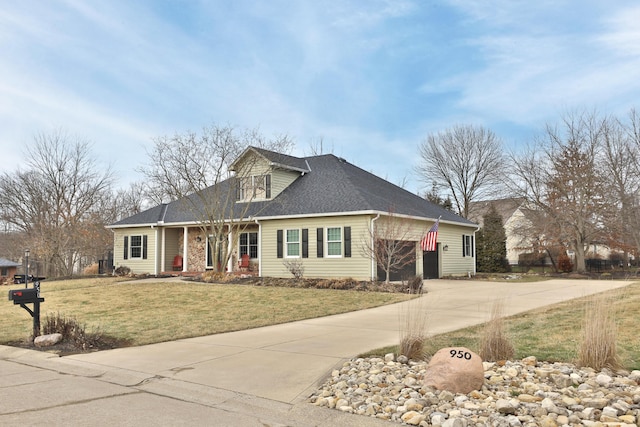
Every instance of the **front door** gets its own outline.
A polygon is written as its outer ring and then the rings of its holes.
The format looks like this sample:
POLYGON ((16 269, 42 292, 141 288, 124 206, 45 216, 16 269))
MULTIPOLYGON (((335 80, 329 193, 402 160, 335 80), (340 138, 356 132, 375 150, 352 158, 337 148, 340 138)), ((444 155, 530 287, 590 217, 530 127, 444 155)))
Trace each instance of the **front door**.
POLYGON ((423 279, 435 279, 439 278, 439 270, 438 255, 440 244, 438 244, 435 251, 427 251, 423 252, 423 279))

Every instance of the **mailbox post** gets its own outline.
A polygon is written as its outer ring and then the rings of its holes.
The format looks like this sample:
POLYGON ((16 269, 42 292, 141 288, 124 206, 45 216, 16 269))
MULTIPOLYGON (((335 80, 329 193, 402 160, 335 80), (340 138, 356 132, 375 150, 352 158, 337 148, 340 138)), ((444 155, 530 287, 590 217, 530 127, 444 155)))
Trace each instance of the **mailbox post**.
POLYGON ((14 305, 19 305, 27 311, 33 317, 33 334, 34 338, 40 335, 40 303, 45 302, 44 298, 40 297, 40 284, 39 280, 35 280, 33 288, 15 289, 9 291, 8 299, 13 301, 14 305), (25 304, 33 304, 33 310, 25 304))
POLYGON ((44 280, 44 277, 33 277, 33 288, 28 288, 29 279, 28 266, 29 249, 25 249, 25 258, 26 262, 24 279, 25 287, 26 288, 20 289, 9 290, 8 299, 13 301, 14 305, 19 305, 27 311, 33 317, 33 336, 34 338, 40 335, 40 303, 46 301, 40 295, 40 280, 44 280), (26 304, 33 304, 33 309, 29 308, 26 304))

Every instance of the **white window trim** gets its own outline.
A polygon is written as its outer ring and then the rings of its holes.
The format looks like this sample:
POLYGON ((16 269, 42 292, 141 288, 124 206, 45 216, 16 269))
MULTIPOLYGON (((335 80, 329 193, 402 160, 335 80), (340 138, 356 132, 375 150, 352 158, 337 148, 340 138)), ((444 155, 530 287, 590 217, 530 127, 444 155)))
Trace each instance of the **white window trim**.
POLYGON ((324 253, 326 258, 342 258, 344 255, 344 231, 343 227, 339 226, 334 226, 332 227, 326 227, 324 232, 325 236, 324 249, 325 249, 324 253), (329 243, 337 243, 340 243, 340 255, 331 255, 329 252, 329 243), (340 229, 340 240, 338 241, 333 240, 329 242, 329 229, 340 229))
POLYGON ((302 234, 301 229, 297 228, 290 229, 284 229, 284 246, 285 258, 301 258, 302 246, 302 234), (289 244, 298 243, 298 255, 289 255, 289 244), (288 240, 289 235, 289 231, 298 231, 298 238, 297 242, 288 240))
POLYGON ((129 259, 143 259, 143 235, 130 235, 129 238, 129 259), (133 247, 134 249, 133 241, 134 237, 136 237, 140 239, 140 245, 134 247, 139 248, 139 256, 134 256, 133 253, 133 247))
POLYGON ((240 192, 239 197, 239 201, 263 200, 267 200, 266 193, 267 195, 266 182, 267 178, 266 178, 268 174, 263 174, 259 175, 252 175, 241 178, 240 192), (256 182, 257 178, 262 178, 262 187, 257 187, 256 182), (258 195, 257 193, 261 193, 258 195))
POLYGON ((464 251, 464 257, 474 257, 475 252, 474 250, 475 240, 473 235, 466 235, 465 233, 464 238, 465 236, 464 251), (467 246, 467 242, 468 240, 469 244, 467 246))
POLYGON ((248 235, 247 236, 247 243, 246 245, 247 249, 247 253, 250 257, 250 259, 258 259, 257 257, 255 258, 251 257, 251 246, 255 246, 256 248, 256 255, 258 255, 259 249, 259 233, 255 231, 244 231, 238 235, 238 253, 241 254, 241 236, 244 234, 248 235), (253 245, 249 242, 251 241, 250 237, 251 233, 256 235, 256 244, 253 245))

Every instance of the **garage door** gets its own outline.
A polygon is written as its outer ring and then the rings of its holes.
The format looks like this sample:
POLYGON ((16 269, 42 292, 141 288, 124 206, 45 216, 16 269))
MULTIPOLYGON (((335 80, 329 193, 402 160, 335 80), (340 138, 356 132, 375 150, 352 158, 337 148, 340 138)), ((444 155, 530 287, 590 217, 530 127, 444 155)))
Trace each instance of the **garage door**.
MULTIPOLYGON (((399 281, 408 280, 416 275, 416 256, 414 255, 411 262, 400 269, 400 270, 391 272, 390 277, 390 281, 399 281)), ((415 253, 415 242, 407 242, 407 245, 403 245, 404 247, 403 251, 407 254, 411 253, 411 252, 415 253)), ((377 270, 377 274, 378 280, 383 281, 386 276, 384 270, 378 266, 377 270)))

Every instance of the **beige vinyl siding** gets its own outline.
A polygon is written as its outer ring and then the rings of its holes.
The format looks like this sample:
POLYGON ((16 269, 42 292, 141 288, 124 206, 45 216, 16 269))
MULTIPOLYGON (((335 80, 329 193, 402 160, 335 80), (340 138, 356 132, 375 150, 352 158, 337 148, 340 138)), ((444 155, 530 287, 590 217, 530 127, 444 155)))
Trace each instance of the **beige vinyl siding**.
POLYGON ((114 265, 116 268, 120 266, 125 266, 131 269, 132 273, 139 274, 156 274, 156 268, 155 264, 157 243, 156 245, 156 230, 149 227, 135 227, 137 228, 119 229, 114 230, 114 265), (144 236, 147 235, 147 259, 137 258, 132 258, 124 259, 124 236, 129 236, 129 246, 131 236, 144 236))
POLYGON ((183 233, 183 229, 173 228, 164 228, 165 237, 164 260, 164 268, 159 267, 165 271, 173 271, 173 260, 176 254, 180 254, 182 249, 179 245, 180 238, 183 233))
MULTIPOLYGON (((462 235, 475 235, 476 226, 468 227, 440 222, 437 241, 439 250, 438 259, 439 273, 440 277, 449 276, 467 275, 468 273, 475 274, 475 257, 462 257, 462 235), (446 251, 443 250, 446 245, 448 247, 446 251)), ((419 243, 433 224, 433 221, 405 220, 394 218, 393 221, 403 221, 406 223, 407 231, 405 240, 416 241, 416 247, 417 258, 416 267, 416 275, 423 275, 423 265, 422 252, 420 248, 419 243)), ((376 221, 377 225, 384 227, 385 217, 382 217, 376 221)))
POLYGON ((293 171, 276 169, 271 172, 271 197, 274 198, 279 194, 299 177, 300 177, 302 173, 293 171))
MULTIPOLYGON (((263 277, 293 277, 283 264, 286 260, 286 250, 283 258, 277 258, 277 230, 298 229, 308 229, 308 258, 299 257, 304 267, 304 277, 311 278, 353 278, 359 280, 370 280, 372 275, 372 262, 363 251, 364 239, 370 239, 369 227, 374 216, 370 215, 359 216, 327 217, 269 221, 262 222, 261 259, 263 277), (351 226, 351 258, 344 257, 344 252, 340 258, 327 257, 326 232, 327 227, 344 227, 351 226), (324 258, 317 258, 316 228, 323 227, 324 258)), ((467 227, 440 223, 438 238, 439 248, 439 268, 440 276, 450 276, 475 274, 475 257, 462 257, 462 235, 474 235, 475 227, 467 227), (448 245, 448 250, 444 252, 443 247, 448 245)), ((419 247, 420 240, 434 222, 412 220, 406 220, 408 231, 404 240, 414 241, 416 245, 416 275, 422 275, 423 271, 422 252, 419 247)), ((384 215, 374 222, 378 226, 382 226, 386 220, 384 215)))
POLYGON ((262 275, 268 277, 293 277, 282 263, 293 258, 285 258, 277 258, 277 230, 300 229, 308 229, 308 258, 298 258, 304 267, 304 277, 311 278, 353 278, 359 280, 369 280, 371 276, 371 261, 362 254, 362 239, 369 235, 368 229, 371 216, 360 216, 325 217, 262 221, 261 256, 262 275), (327 227, 342 227, 342 253, 340 257, 328 257, 326 245, 327 235, 327 227), (344 257, 344 227, 351 227, 351 257, 344 257), (317 228, 323 228, 323 258, 317 258, 317 228))
POLYGON ((246 176, 258 176, 270 174, 271 176, 271 200, 279 194, 300 176, 302 176, 300 172, 282 169, 272 168, 271 164, 266 160, 258 157, 250 157, 252 164, 247 160, 243 163, 238 164, 241 171, 243 166, 251 169, 241 175, 246 176))
POLYGON ((440 270, 441 276, 454 276, 471 274, 475 274, 475 253, 473 257, 462 257, 462 235, 474 235, 474 248, 475 246, 475 227, 465 227, 446 224, 441 223, 439 228, 438 243, 441 243, 440 270), (446 244, 449 250, 445 251, 443 249, 446 244))

